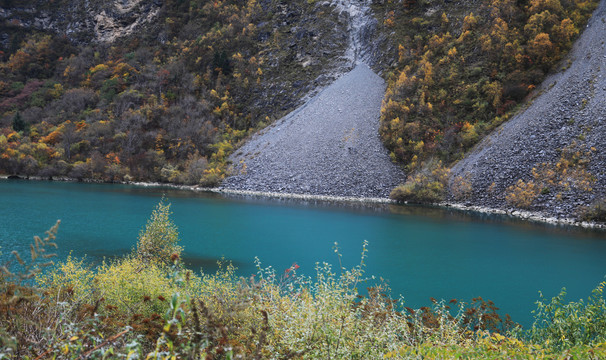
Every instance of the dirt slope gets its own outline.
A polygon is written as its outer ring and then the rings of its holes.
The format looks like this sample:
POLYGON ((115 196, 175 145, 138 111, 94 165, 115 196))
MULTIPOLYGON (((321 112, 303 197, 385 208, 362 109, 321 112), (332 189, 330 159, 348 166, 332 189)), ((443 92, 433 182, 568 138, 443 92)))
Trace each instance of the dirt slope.
POLYGON ((360 64, 318 94, 302 107, 293 112, 268 129, 257 135, 235 153, 230 159, 235 164, 234 175, 225 180, 222 187, 227 189, 321 195, 365 197, 387 197, 391 189, 404 180, 404 173, 391 162, 387 151, 383 146, 378 135, 380 108, 385 88, 384 81, 366 65, 360 64))

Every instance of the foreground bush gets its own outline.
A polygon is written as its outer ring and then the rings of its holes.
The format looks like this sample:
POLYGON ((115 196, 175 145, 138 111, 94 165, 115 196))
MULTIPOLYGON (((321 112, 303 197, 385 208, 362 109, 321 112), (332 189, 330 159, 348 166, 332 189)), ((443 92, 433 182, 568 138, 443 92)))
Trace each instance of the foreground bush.
MULTIPOLYGON (((145 237, 142 231, 137 249, 126 258, 91 268, 82 260, 69 258, 44 274, 38 275, 36 287, 20 284, 6 269, 2 278, 0 337, 0 359, 177 359, 223 359, 242 358, 265 359, 332 359, 513 358, 517 359, 600 358, 606 356, 606 315, 601 283, 587 302, 563 303, 563 294, 546 304, 539 302, 535 324, 526 332, 499 316, 493 303, 477 298, 469 305, 433 300, 431 306, 418 309, 405 308, 401 301, 392 300, 387 289, 381 286, 369 289, 367 296, 361 296, 359 290, 366 280, 364 272, 365 245, 360 264, 352 269, 334 268, 327 264, 317 264, 315 278, 298 275, 296 263, 283 272, 264 267, 257 261, 258 274, 248 279, 237 278, 233 266, 223 265, 217 273, 196 275, 184 268, 177 253, 170 254, 171 265, 161 258, 137 256, 143 238, 152 245, 163 241, 161 236, 145 237), (20 289, 17 301, 12 300, 18 285, 20 289)), ((169 218, 169 205, 159 204, 146 228, 176 230, 169 218)), ((163 254, 160 248, 149 255, 163 254)))
POLYGON ((544 302, 543 295, 537 303, 537 309, 535 313, 535 322, 527 334, 532 342, 538 343, 547 342, 559 348, 564 348, 587 344, 598 343, 606 347, 606 303, 603 292, 606 282, 605 280, 595 288, 587 301, 580 300, 576 302, 565 303, 566 290, 563 290, 548 302, 544 302))

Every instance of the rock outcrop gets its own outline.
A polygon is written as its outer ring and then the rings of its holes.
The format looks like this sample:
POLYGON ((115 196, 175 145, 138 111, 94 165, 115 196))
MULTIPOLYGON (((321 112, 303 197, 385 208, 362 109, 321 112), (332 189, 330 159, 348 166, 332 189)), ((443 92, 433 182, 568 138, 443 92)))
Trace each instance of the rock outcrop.
MULTIPOLYGON (((75 43, 86 44, 93 41, 109 43, 121 37, 133 34, 136 31, 142 30, 142 26, 153 22, 157 19, 163 4, 162 0, 117 0, 103 1, 59 0, 52 2, 41 0, 33 1, 24 1, 18 5, 0 9, 0 20, 13 26, 50 32, 66 36, 75 43)), ((0 41, 4 42, 8 41, 7 36, 3 36, 0 41)))

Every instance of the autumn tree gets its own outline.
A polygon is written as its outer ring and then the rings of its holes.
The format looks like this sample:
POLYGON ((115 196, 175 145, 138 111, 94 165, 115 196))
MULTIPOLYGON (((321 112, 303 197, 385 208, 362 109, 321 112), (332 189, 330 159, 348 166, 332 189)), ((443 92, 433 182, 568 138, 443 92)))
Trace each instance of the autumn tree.
POLYGON ((175 255, 179 257, 183 248, 177 244, 180 240, 177 228, 170 218, 171 213, 170 208, 170 204, 165 204, 163 198, 153 211, 151 217, 148 221, 144 229, 141 230, 137 244, 135 254, 143 263, 150 262, 163 265, 169 265, 173 263, 171 256, 175 255))

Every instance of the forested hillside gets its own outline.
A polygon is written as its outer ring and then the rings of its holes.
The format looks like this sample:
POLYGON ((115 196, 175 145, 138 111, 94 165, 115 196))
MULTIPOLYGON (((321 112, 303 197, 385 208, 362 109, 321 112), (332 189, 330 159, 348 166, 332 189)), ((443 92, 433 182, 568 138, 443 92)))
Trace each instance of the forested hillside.
MULTIPOLYGON (((473 0, 456 3, 424 0, 375 0, 371 6, 378 24, 362 24, 351 9, 361 4, 366 8, 371 1, 316 1, 310 0, 212 1, 196 0, 81 2, 73 0, 55 0, 52 4, 44 0, 2 1, 0 11, 0 172, 10 174, 99 179, 105 181, 155 181, 215 186, 229 173, 228 155, 247 137, 300 105, 304 99, 352 68, 358 54, 389 82, 382 110, 380 134, 394 161, 406 168, 410 179, 392 194, 396 199, 432 203, 445 198, 450 167, 476 143, 516 113, 547 75, 570 66, 561 62, 596 7, 597 0, 473 0)), ((472 192, 470 181, 463 177, 451 181, 451 194, 460 201, 472 192)))
MULTIPOLYGON (((390 81, 382 110, 381 135, 394 160, 405 164, 412 175, 406 185, 397 189, 393 196, 400 199, 418 201, 438 201, 444 198, 448 176, 447 167, 460 158, 478 141, 513 115, 550 71, 558 71, 559 62, 568 51, 595 8, 598 1, 522 0, 482 0, 459 3, 420 1, 387 1, 374 7, 384 17, 383 26, 397 44, 396 67, 389 77, 390 81)), ((472 190, 466 179, 457 179, 453 191, 462 198, 472 190)))
POLYGON ((347 44, 346 19, 340 18, 329 4, 316 4, 312 1, 223 1, 185 0, 112 2, 59 0, 50 2, 33 1, 3 1, 0 13, 0 171, 9 174, 100 179, 106 181, 140 180, 215 185, 225 176, 226 156, 241 139, 294 108, 307 93, 332 80, 331 74, 347 64, 341 57, 347 44))

